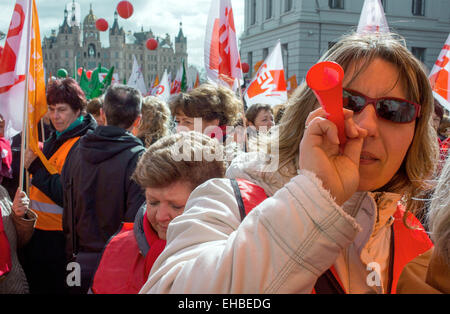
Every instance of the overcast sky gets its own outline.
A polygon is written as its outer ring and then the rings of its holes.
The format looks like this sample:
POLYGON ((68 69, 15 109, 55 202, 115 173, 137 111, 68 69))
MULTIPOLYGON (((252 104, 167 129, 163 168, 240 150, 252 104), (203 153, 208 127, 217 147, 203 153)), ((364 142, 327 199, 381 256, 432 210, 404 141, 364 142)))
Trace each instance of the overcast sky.
MULTIPOLYGON (((199 68, 203 68, 203 48, 206 26, 211 0, 192 0, 188 1, 172 0, 130 0, 134 7, 134 13, 129 19, 125 20, 119 17, 119 24, 126 31, 140 31, 142 26, 146 32, 151 29, 155 35, 163 37, 168 33, 173 41, 179 30, 179 23, 183 22, 183 31, 188 40, 188 48, 189 62, 199 68)), ((56 1, 52 0, 36 0, 40 24, 41 38, 51 35, 51 29, 57 29, 63 23, 65 4, 73 2, 69 0, 56 1)), ((89 13, 90 4, 92 4, 94 15, 98 18, 105 18, 111 27, 114 20, 114 11, 119 0, 77 0, 81 7, 81 20, 89 13)), ((0 30, 7 33, 16 0, 0 0, 0 30)), ((244 25, 244 0, 232 0, 234 15, 238 36, 242 33, 244 25)), ((108 32, 101 34, 102 42, 108 45, 108 32)), ((0 44, 4 46, 4 39, 0 44)))

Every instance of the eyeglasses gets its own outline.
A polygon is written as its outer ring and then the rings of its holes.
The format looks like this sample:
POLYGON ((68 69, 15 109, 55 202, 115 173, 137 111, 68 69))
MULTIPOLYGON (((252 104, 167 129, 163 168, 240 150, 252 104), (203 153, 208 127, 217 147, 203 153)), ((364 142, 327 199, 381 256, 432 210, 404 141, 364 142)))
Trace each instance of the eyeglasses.
POLYGON ((421 107, 420 105, 403 99, 390 97, 376 98, 371 98, 360 93, 349 89, 344 89, 343 94, 343 102, 344 108, 351 110, 357 113, 361 112, 367 105, 371 104, 374 106, 377 116, 386 120, 397 123, 410 123, 420 116, 421 107))

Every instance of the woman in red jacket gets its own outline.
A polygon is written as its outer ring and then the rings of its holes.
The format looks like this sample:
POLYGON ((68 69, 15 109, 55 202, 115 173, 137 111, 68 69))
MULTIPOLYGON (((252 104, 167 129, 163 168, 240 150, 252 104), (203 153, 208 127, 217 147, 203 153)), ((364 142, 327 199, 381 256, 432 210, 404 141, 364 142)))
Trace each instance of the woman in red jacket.
POLYGON ((184 132, 166 137, 152 145, 141 158, 134 173, 133 178, 145 190, 146 202, 136 216, 135 224, 123 224, 122 228, 109 242, 106 246, 92 284, 92 292, 96 294, 132 294, 137 293, 145 283, 154 262, 165 247, 167 227, 173 219, 183 213, 186 204, 191 193, 196 187, 213 178, 223 178, 225 173, 225 164, 219 157, 212 161, 202 154, 207 151, 212 156, 221 156, 223 147, 216 141, 206 136, 196 132, 184 132), (191 158, 200 154, 201 158, 191 158))

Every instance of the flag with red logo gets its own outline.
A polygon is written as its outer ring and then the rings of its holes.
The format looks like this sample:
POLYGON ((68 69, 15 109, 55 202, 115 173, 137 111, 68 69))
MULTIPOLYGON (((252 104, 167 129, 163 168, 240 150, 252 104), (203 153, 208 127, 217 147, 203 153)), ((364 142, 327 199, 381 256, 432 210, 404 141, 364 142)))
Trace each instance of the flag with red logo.
POLYGON ((373 33, 388 33, 390 32, 389 28, 381 0, 365 0, 361 14, 358 27, 357 32, 362 34, 373 33))
POLYGON ((156 86, 157 88, 160 83, 159 75, 157 74, 154 80, 150 86, 151 86, 151 95, 153 95, 154 97, 156 90, 156 86))
POLYGON ((273 50, 262 65, 255 77, 249 85, 244 94, 245 99, 248 107, 254 104, 260 103, 261 104, 269 104, 273 106, 286 103, 288 99, 284 69, 280 42, 279 41, 273 50))
POLYGON ((205 44, 205 66, 208 79, 220 85, 224 85, 235 90, 243 83, 243 76, 240 57, 237 43, 236 30, 231 0, 212 0, 206 31, 205 44))
POLYGON ((39 148, 38 133, 38 124, 47 111, 44 71, 37 8, 34 0, 17 0, 14 10, 3 53, 0 59, 0 110, 5 120, 5 137, 10 138, 23 131, 24 119, 25 100, 28 100, 27 132, 29 148, 33 150, 39 157, 47 169, 52 174, 56 173, 56 169, 49 163, 39 148))
POLYGON ((183 61, 178 71, 175 79, 172 83, 171 92, 171 94, 177 94, 181 92, 186 92, 187 88, 187 78, 184 61, 183 61))
POLYGON ((435 99, 437 99, 441 105, 445 107, 448 110, 450 110, 450 61, 450 33, 446 42, 439 56, 437 61, 432 70, 429 77, 435 99))
POLYGON ((158 98, 167 103, 168 102, 171 95, 170 90, 170 85, 167 70, 165 70, 165 71, 159 85, 155 87, 154 92, 154 96, 158 98))

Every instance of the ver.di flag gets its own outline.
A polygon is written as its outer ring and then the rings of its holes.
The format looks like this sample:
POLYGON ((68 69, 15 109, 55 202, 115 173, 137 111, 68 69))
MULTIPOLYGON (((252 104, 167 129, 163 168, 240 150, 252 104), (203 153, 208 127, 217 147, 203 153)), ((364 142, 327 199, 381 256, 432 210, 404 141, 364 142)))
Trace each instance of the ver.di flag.
POLYGON ((437 61, 432 70, 429 77, 431 85, 433 89, 433 95, 439 102, 443 106, 448 110, 450 110, 450 33, 446 42, 439 56, 437 61))
POLYGON ((182 63, 183 64, 181 64, 176 76, 175 80, 172 82, 171 93, 172 94, 177 94, 181 92, 186 92, 187 88, 187 77, 186 73, 184 59, 182 63))
POLYGON ((254 104, 260 103, 263 104, 269 104, 273 106, 286 103, 288 99, 287 90, 280 42, 278 42, 274 49, 261 66, 255 77, 249 85, 244 94, 245 100, 248 107, 254 104))
POLYGON ((228 86, 230 88, 237 89, 243 82, 243 76, 241 62, 237 42, 235 25, 231 0, 212 0, 206 29, 205 46, 205 66, 207 77, 210 81, 215 82, 216 84, 228 86))
POLYGON ((135 56, 133 54, 133 64, 132 73, 129 79, 127 85, 131 87, 135 88, 140 91, 142 95, 146 95, 147 93, 147 89, 142 71, 138 64, 135 56))
POLYGON ((382 0, 365 0, 361 14, 358 27, 357 32, 362 34, 373 33, 389 33, 389 27, 387 21, 381 1, 382 0))
POLYGON ((155 91, 154 95, 158 98, 167 103, 169 100, 171 95, 170 90, 170 85, 167 70, 165 70, 165 71, 159 85, 155 87, 155 91))
POLYGON ((26 92, 28 96, 28 115, 27 132, 29 146, 40 159, 51 174, 55 174, 56 170, 47 160, 39 148, 38 141, 38 124, 47 111, 45 88, 45 80, 37 8, 34 0, 17 0, 11 21, 3 53, 0 59, 0 110, 5 119, 5 138, 11 138, 22 131, 24 123, 23 118, 26 92))

